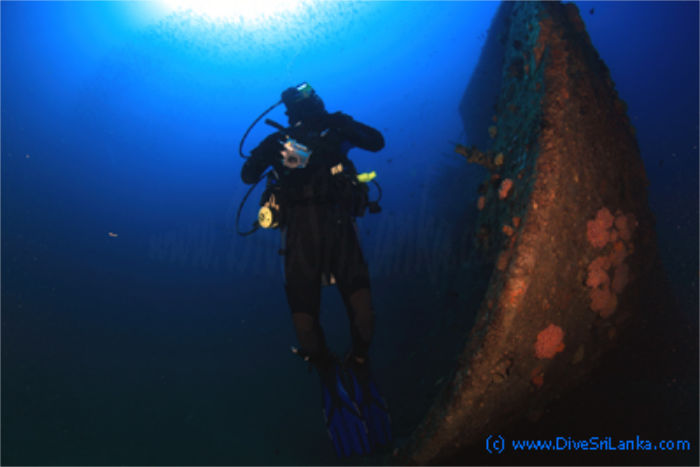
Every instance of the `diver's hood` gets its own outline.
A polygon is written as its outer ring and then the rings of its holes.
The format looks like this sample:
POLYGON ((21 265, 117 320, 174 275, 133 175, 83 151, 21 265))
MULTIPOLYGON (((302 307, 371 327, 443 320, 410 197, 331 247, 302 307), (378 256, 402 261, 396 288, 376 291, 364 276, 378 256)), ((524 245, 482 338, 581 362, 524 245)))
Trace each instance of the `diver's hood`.
POLYGON ((321 99, 311 87, 306 82, 298 86, 286 89, 282 94, 282 101, 287 109, 285 113, 289 119, 289 123, 293 125, 301 121, 318 119, 326 114, 325 105, 321 99))

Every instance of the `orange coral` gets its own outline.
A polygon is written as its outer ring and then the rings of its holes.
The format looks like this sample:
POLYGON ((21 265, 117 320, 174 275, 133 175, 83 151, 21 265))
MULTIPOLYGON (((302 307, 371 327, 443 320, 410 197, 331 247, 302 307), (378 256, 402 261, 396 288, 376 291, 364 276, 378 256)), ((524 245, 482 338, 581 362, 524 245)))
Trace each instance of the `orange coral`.
POLYGON ((598 288, 600 285, 605 286, 609 284, 609 277, 607 273, 604 269, 600 268, 589 268, 589 271, 586 284, 590 287, 594 288, 598 288))
POLYGON ((525 293, 528 287, 526 282, 520 278, 514 278, 507 282, 505 289, 504 298, 504 302, 512 306, 516 305, 520 299, 525 293))
POLYGON ((591 291, 591 299, 592 301, 590 306, 593 311, 597 311, 604 318, 610 316, 614 311, 617 305, 617 298, 615 294, 611 292, 607 285, 601 288, 596 288, 591 291))
POLYGON ((610 259, 606 256, 600 256, 595 259, 589 266, 589 271, 593 269, 601 269, 606 271, 610 268, 611 264, 610 263, 610 259))
POLYGON ((607 208, 603 207, 597 213, 595 219, 587 222, 587 236, 590 243, 594 246, 601 248, 609 242, 613 245, 608 255, 598 257, 589 264, 586 284, 593 289, 590 293, 592 310, 599 312, 600 316, 605 318, 611 315, 617 307, 618 295, 622 292, 629 282, 629 266, 624 262, 633 250, 633 245, 630 240, 638 224, 632 212, 625 215, 618 211, 614 217, 607 208), (609 275, 606 271, 611 267, 615 269, 609 275))
POLYGON ((511 179, 507 178, 501 182, 498 193, 499 197, 499 199, 504 199, 508 196, 509 192, 513 186, 513 182, 511 179))
POLYGON ((514 232, 514 230, 511 226, 507 225, 504 225, 502 228, 503 233, 507 236, 512 236, 514 232))
POLYGON ((558 353, 564 350, 565 347, 563 342, 564 332, 561 327, 551 324, 547 327, 539 332, 535 346, 535 353, 537 358, 542 359, 551 359, 558 353))
POLYGON ((624 243, 620 241, 614 243, 612 254, 611 252, 610 256, 610 260, 611 264, 617 266, 621 264, 628 255, 627 250, 624 243))
POLYGON ((477 209, 482 211, 485 206, 485 200, 486 202, 485 196, 480 196, 477 201, 477 209))
POLYGON ((606 245, 610 238, 610 230, 615 219, 607 208, 603 207, 598 211, 595 219, 587 222, 587 237, 589 242, 595 247, 600 248, 606 245))

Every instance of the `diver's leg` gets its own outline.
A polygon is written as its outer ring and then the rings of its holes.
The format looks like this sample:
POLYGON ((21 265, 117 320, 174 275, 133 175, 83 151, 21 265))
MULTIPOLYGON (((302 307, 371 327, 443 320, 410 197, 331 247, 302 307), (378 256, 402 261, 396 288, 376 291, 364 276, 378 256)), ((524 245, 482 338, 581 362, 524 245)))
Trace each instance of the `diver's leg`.
POLYGON ((341 228, 338 240, 338 253, 333 269, 336 276, 337 286, 346 308, 350 322, 352 341, 352 355, 360 359, 367 359, 374 329, 374 312, 371 298, 369 274, 367 264, 364 259, 357 236, 355 227, 353 222, 349 222, 341 228))
POLYGON ((319 232, 314 213, 304 211, 296 212, 295 221, 288 227, 285 258, 285 290, 300 348, 301 355, 308 358, 320 370, 324 370, 329 363, 330 356, 319 320, 320 310, 320 296, 321 292, 320 277, 319 232))
POLYGON ((372 306, 370 288, 361 288, 349 294, 341 291, 351 324, 352 350, 353 357, 364 360, 368 357, 369 349, 372 340, 374 329, 374 311, 372 306))
POLYGON ((372 340, 374 327, 374 314, 371 298, 368 269, 361 252, 354 226, 342 236, 342 254, 336 269, 339 273, 337 284, 350 318, 353 345, 350 353, 346 358, 343 366, 349 381, 351 397, 357 404, 367 427, 370 450, 389 444, 392 440, 391 423, 389 408, 372 375, 369 359, 369 348, 372 340))

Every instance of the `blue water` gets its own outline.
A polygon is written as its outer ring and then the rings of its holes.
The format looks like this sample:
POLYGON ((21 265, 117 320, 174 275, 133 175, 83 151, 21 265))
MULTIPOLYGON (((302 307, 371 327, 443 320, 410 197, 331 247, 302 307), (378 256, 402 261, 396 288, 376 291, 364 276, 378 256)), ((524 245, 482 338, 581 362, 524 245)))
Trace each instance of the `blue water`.
MULTIPOLYGON (((363 247, 370 264, 377 321, 373 360, 378 380, 391 402, 397 438, 406 438, 431 400, 450 345, 458 345, 459 335, 450 336, 441 355, 424 345, 445 318, 433 304, 454 293, 441 288, 455 234, 453 206, 474 206, 477 192, 459 187, 482 176, 453 152, 453 143, 466 139, 457 109, 498 3, 457 2, 309 3, 299 10, 231 24, 153 4, 124 2, 2 2, 2 462, 33 464, 327 464, 337 462, 323 426, 317 378, 288 349, 296 341, 283 292, 278 232, 259 232, 247 238, 235 236, 233 219, 247 187, 241 183, 238 144, 247 126, 289 86, 309 80, 331 111, 341 110, 383 132, 387 147, 376 155, 355 149, 350 154, 360 171, 376 170, 383 189, 383 213, 360 220, 363 247)), ((675 292, 686 313, 697 314, 698 246, 698 3, 581 2, 579 7, 592 39, 628 106, 648 173, 650 203, 656 217, 660 252, 675 292)), ((323 321, 330 346, 339 354, 349 347, 346 318, 335 292, 324 290, 323 321)), ((254 219, 260 187, 243 210, 241 229, 248 229, 254 219)), ((243 147, 247 153, 272 129, 260 122, 243 147)), ((286 124, 280 107, 269 117, 286 124)))

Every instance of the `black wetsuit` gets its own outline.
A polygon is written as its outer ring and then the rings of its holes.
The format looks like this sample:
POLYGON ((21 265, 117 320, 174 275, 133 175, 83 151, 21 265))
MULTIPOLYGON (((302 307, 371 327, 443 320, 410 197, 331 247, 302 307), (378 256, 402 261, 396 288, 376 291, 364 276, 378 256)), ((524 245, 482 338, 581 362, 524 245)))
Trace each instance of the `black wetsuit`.
POLYGON ((368 269, 359 244, 353 214, 353 196, 357 194, 357 182, 354 187, 349 181, 355 176, 355 167, 346 155, 353 146, 375 152, 383 148, 384 140, 380 132, 341 113, 328 114, 324 112, 314 118, 308 118, 298 125, 270 135, 254 149, 242 169, 241 176, 245 183, 255 183, 266 169, 272 165, 279 177, 280 196, 283 207, 283 233, 285 237, 285 288, 302 352, 318 366, 323 366, 329 354, 319 322, 321 278, 333 275, 348 312, 353 340, 353 354, 366 359, 373 331, 373 316, 368 269), (281 153, 287 135, 313 151, 305 168, 290 169, 284 166, 281 153), (334 175, 331 169, 342 163, 343 171, 334 175))

